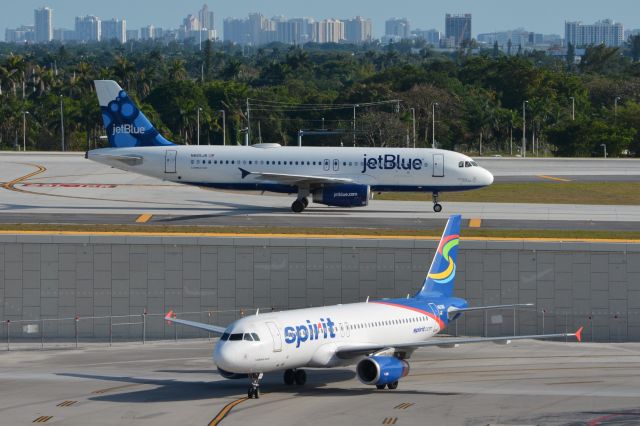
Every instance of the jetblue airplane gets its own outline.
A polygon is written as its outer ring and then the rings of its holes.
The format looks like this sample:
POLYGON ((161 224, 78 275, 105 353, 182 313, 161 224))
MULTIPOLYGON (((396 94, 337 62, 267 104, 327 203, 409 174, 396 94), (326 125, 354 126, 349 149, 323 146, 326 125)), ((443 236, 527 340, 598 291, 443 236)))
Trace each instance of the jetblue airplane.
POLYGON ((449 219, 421 290, 413 298, 387 299, 279 312, 259 313, 235 321, 226 328, 177 318, 172 310, 164 317, 168 321, 222 334, 213 352, 213 359, 223 377, 231 379, 250 378, 249 398, 259 398, 259 381, 266 372, 283 371, 285 384, 303 385, 307 379, 304 367, 326 368, 356 364, 356 375, 363 384, 374 385, 379 389, 397 389, 398 381, 409 373, 408 359, 416 349, 428 346, 440 346, 449 347, 459 344, 487 342, 507 342, 519 339, 548 339, 574 336, 581 342, 582 327, 574 333, 480 338, 432 338, 463 313, 469 311, 522 306, 512 305, 469 307, 467 301, 453 296, 461 218, 458 214, 449 219))
POLYGON ((91 150, 85 155, 91 160, 123 170, 180 183, 221 189, 254 190, 298 194, 290 208, 299 214, 309 205, 309 196, 314 203, 340 207, 356 207, 368 205, 373 192, 401 191, 432 192, 434 212, 440 212, 442 207, 438 200, 439 192, 462 191, 485 187, 493 183, 493 175, 467 156, 455 152, 435 149, 286 147, 271 143, 240 147, 214 146, 180 146, 164 139, 122 88, 115 81, 97 80, 95 85, 110 148, 91 150))

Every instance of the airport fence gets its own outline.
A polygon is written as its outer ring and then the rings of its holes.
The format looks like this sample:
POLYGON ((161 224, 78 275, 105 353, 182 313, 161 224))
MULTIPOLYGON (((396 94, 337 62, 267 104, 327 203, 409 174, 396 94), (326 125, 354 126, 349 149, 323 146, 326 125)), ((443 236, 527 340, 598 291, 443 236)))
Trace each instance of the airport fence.
MULTIPOLYGON (((6 343, 6 350, 21 348, 38 348, 42 349, 66 347, 79 348, 84 344, 103 343, 110 346, 122 342, 138 342, 144 345, 147 341, 162 340, 175 340, 202 338, 212 339, 220 336, 205 331, 165 321, 164 314, 143 312, 139 314, 94 316, 76 316, 64 318, 45 318, 30 320, 4 320, 0 338, 6 343)), ((452 321, 443 333, 454 336, 479 336, 490 337, 514 335, 526 335, 575 332, 580 326, 584 327, 582 336, 584 342, 617 342, 640 341, 640 309, 623 312, 595 311, 591 312, 555 311, 518 307, 466 312, 457 321, 452 321)), ((231 310, 211 310, 192 312, 177 312, 176 317, 211 324, 228 324, 246 315, 255 314, 256 308, 231 310)), ((274 308, 260 308, 261 312, 272 311, 274 308)))

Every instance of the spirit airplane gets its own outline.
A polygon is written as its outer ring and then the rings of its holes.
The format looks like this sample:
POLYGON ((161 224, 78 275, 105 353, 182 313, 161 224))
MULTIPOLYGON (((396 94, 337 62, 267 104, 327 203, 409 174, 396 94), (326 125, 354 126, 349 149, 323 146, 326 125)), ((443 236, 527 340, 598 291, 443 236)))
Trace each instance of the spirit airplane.
POLYGON ((442 346, 486 342, 505 342, 521 339, 545 339, 571 337, 581 340, 582 327, 574 333, 478 338, 433 338, 464 312, 518 306, 514 305, 468 307, 467 301, 453 295, 461 216, 450 216, 428 273, 420 290, 413 298, 388 299, 278 312, 260 313, 237 320, 226 328, 177 318, 171 311, 164 317, 168 321, 222 334, 213 352, 213 359, 223 377, 232 379, 249 378, 251 382, 248 392, 249 398, 259 398, 259 381, 266 372, 284 371, 284 383, 303 385, 306 380, 305 367, 326 368, 356 364, 356 375, 362 383, 380 388, 396 389, 399 380, 409 373, 409 358, 416 349, 428 346, 442 346))

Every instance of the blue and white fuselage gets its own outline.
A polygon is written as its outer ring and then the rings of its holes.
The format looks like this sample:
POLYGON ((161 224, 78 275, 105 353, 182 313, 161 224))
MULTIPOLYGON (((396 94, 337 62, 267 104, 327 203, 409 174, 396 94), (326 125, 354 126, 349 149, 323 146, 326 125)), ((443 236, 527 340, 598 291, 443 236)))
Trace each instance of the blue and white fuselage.
POLYGON ((95 81, 96 89, 103 117, 104 125, 111 148, 97 149, 86 153, 89 159, 124 170, 174 182, 223 189, 256 190, 298 194, 291 210, 301 212, 311 201, 331 206, 350 207, 366 206, 371 198, 371 193, 378 191, 405 191, 430 192, 434 194, 434 211, 442 210, 437 198, 440 192, 463 191, 485 187, 493 183, 493 175, 466 155, 451 151, 435 149, 383 148, 283 147, 277 144, 260 144, 249 146, 178 146, 163 138, 123 90, 114 81, 95 81))

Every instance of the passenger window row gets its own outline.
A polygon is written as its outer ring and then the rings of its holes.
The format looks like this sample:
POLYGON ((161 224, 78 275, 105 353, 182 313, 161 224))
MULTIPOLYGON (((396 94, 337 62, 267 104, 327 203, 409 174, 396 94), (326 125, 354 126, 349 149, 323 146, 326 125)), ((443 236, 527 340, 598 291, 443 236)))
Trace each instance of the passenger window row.
MULTIPOLYGON (((294 161, 258 160, 204 160, 192 159, 191 164, 228 165, 283 165, 316 166, 323 166, 323 161, 294 161)), ((346 161, 341 164, 346 167, 350 166, 353 167, 361 167, 365 164, 362 162, 346 162, 346 161)))

